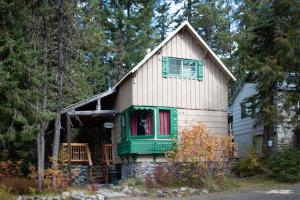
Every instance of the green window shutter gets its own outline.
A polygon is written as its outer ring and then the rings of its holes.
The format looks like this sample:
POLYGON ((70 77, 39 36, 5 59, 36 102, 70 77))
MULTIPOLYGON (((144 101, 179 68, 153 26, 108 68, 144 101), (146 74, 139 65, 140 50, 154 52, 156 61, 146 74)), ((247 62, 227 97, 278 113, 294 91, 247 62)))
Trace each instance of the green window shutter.
POLYGON ((163 56, 162 61, 163 73, 163 77, 166 78, 168 74, 169 70, 169 61, 168 57, 163 56))
POLYGON ((174 134, 171 136, 174 138, 178 138, 178 116, 177 109, 172 109, 171 116, 172 117, 171 124, 171 130, 172 132, 170 133, 174 134))
POLYGON ((198 77, 197 75, 198 80, 203 80, 203 65, 204 67, 203 61, 199 60, 198 60, 197 64, 198 74, 197 73, 198 77))

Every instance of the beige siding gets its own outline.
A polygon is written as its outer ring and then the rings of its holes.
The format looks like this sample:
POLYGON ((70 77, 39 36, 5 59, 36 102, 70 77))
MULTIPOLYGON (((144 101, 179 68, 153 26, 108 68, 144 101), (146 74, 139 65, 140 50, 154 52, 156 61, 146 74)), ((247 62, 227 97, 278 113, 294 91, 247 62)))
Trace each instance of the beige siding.
POLYGON ((183 108, 193 109, 216 110, 227 111, 227 81, 226 76, 214 62, 209 57, 204 55, 202 48, 195 41, 188 32, 181 31, 176 35, 156 54, 151 58, 141 67, 135 73, 133 77, 133 85, 132 89, 133 101, 133 105, 158 106, 163 106, 183 108), (169 56, 182 58, 199 59, 204 60, 205 64, 204 69, 204 77, 203 81, 171 77, 163 78, 162 73, 162 56, 169 56))
POLYGON ((130 77, 120 85, 119 90, 117 94, 116 102, 115 104, 115 108, 120 112, 132 105, 133 102, 132 97, 132 77, 130 77))
POLYGON ((187 129, 196 124, 201 122, 205 123, 208 128, 211 132, 211 133, 218 134, 226 134, 228 129, 227 122, 227 112, 223 111, 214 111, 202 110, 182 109, 178 109, 178 124, 179 132, 183 130, 183 129, 187 129))
POLYGON ((121 126, 120 121, 120 115, 117 115, 114 120, 114 126, 112 130, 112 141, 114 145, 114 163, 121 163, 121 160, 117 153, 117 144, 121 143, 121 133, 120 124, 121 126))

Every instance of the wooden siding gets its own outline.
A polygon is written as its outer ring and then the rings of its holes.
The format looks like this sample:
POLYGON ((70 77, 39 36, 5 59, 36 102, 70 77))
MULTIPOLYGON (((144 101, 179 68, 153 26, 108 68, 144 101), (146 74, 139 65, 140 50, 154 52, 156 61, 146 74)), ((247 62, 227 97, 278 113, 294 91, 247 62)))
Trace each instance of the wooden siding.
POLYGON ((184 129, 189 128, 194 125, 201 122, 205 123, 209 130, 214 134, 226 134, 228 130, 228 126, 227 119, 228 121, 227 112, 223 111, 214 111, 202 110, 182 109, 178 109, 178 124, 179 132, 183 130, 184 129))
POLYGON ((121 118, 120 120, 120 116, 119 114, 115 117, 114 122, 114 126, 112 130, 112 139, 114 146, 114 163, 121 163, 121 160, 117 153, 117 144, 121 143, 121 131, 120 127, 121 123, 120 124, 121 118))
POLYGON ((132 77, 128 77, 128 79, 123 82, 119 87, 116 100, 115 106, 114 106, 117 111, 120 112, 121 112, 133 104, 132 93, 132 77))
POLYGON ((227 77, 221 70, 204 52, 200 45, 195 43, 196 41, 194 40, 189 32, 182 30, 171 39, 158 53, 154 55, 140 68, 135 73, 133 77, 133 105, 158 106, 163 106, 183 108, 193 109, 216 110, 227 111, 228 94, 227 89, 227 77), (195 80, 184 78, 179 78, 173 77, 163 78, 162 73, 162 56, 166 56, 193 59, 199 59, 203 60, 205 64, 204 69, 204 77, 203 81, 195 80))
POLYGON ((240 90, 233 103, 232 108, 233 119, 232 130, 234 135, 235 141, 238 145, 238 156, 242 157, 246 154, 248 147, 252 145, 253 143, 253 136, 255 135, 259 135, 263 133, 263 128, 261 127, 255 128, 255 121, 252 117, 247 117, 243 119, 241 119, 241 106, 240 104, 247 98, 255 94, 256 93, 255 84, 251 83, 245 83, 240 90))

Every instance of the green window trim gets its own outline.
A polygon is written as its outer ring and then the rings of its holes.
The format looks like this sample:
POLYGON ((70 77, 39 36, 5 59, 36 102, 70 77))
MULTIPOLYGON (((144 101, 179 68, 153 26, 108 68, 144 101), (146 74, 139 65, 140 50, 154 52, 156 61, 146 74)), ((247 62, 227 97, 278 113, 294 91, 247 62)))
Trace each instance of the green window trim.
POLYGON ((162 107, 157 107, 157 116, 156 120, 157 128, 157 137, 158 139, 162 139, 177 138, 177 129, 178 125, 177 124, 178 122, 177 117, 177 110, 176 108, 162 107), (170 113, 170 135, 161 135, 160 132, 160 118, 159 111, 161 111, 162 110, 169 111, 170 113))
POLYGON ((164 78, 170 77, 187 78, 201 80, 203 80, 204 74, 203 76, 204 70, 204 64, 202 60, 189 59, 179 58, 164 56, 162 58, 162 73, 164 78), (196 67, 196 75, 194 76, 190 76, 175 74, 171 74, 170 71, 170 61, 171 59, 178 60, 182 62, 181 71, 183 70, 183 62, 194 62, 196 67))
POLYGON ((132 106, 127 109, 121 113, 121 141, 124 142, 129 140, 142 139, 155 139, 153 138, 162 139, 177 139, 178 135, 178 119, 177 110, 176 108, 168 107, 143 106, 132 106), (153 122, 152 125, 153 134, 151 135, 147 135, 131 136, 130 129, 130 112, 134 111, 138 111, 141 110, 145 110, 152 111, 153 122), (170 135, 160 135, 160 127, 159 110, 170 110, 170 135), (126 127, 126 131, 124 132, 122 121, 124 118, 125 115, 126 127))

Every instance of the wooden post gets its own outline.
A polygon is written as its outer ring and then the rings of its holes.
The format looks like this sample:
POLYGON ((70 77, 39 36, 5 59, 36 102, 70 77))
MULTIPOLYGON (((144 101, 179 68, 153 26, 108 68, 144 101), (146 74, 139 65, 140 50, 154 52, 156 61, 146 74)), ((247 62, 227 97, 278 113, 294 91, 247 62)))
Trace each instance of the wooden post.
POLYGON ((96 106, 98 111, 101 110, 101 100, 100 97, 97 101, 97 106, 96 106))
POLYGON ((71 176, 72 178, 71 171, 71 137, 70 122, 70 115, 68 114, 65 116, 67 117, 66 124, 67 122, 66 128, 67 126, 67 138, 68 148, 67 146, 68 154, 68 169, 69 181, 71 181, 71 176))

